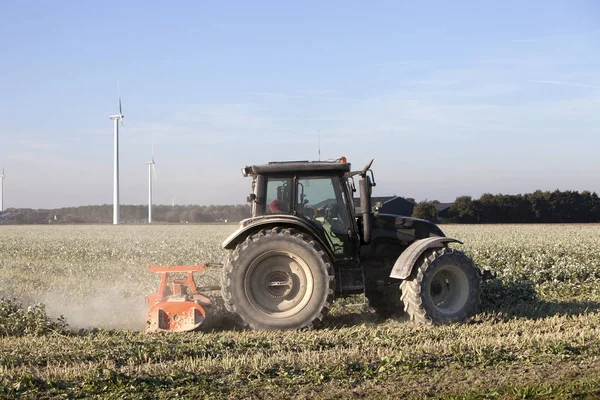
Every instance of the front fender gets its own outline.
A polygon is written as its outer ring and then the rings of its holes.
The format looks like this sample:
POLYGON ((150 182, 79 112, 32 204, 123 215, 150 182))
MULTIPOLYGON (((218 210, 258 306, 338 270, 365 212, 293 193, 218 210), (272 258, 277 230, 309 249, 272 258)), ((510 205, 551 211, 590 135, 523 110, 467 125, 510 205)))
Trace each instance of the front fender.
POLYGON ((321 233, 307 222, 295 216, 285 216, 269 217, 265 216, 256 218, 235 231, 222 243, 222 248, 232 250, 248 236, 262 229, 277 227, 284 227, 295 228, 312 236, 328 254, 331 260, 335 260, 334 254, 330 246, 321 233))
POLYGON ((456 242, 462 244, 462 242, 456 239, 445 237, 431 237, 429 238, 421 239, 414 242, 407 248, 402 253, 397 259, 390 274, 390 278, 403 279, 408 278, 412 272, 414 265, 422 254, 429 248, 435 248, 442 247, 448 243, 456 242))

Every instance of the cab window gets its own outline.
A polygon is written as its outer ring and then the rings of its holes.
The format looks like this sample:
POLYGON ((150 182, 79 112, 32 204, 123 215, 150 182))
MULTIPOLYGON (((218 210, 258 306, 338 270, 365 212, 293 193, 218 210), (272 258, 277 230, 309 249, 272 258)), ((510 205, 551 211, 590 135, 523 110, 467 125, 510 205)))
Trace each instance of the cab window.
POLYGON ((292 183, 290 178, 268 178, 266 188, 266 207, 265 214, 287 214, 291 213, 290 208, 291 187, 292 183))
POLYGON ((314 222, 320 224, 323 228, 333 247, 336 254, 346 254, 350 253, 348 232, 350 224, 345 197, 343 193, 338 179, 330 177, 299 177, 298 182, 296 204, 297 214, 314 222))

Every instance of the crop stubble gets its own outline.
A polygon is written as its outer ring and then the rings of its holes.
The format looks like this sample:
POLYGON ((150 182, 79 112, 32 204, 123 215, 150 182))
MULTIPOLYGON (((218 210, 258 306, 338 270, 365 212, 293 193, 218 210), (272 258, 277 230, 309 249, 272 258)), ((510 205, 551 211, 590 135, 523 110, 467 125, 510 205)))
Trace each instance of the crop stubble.
MULTIPOLYGON (((494 397, 527 394, 569 396, 576 393, 600 396, 600 341, 600 225, 547 225, 443 226, 446 234, 466 242, 462 247, 479 265, 493 269, 501 278, 484 289, 482 311, 470 325, 424 328, 396 320, 379 321, 365 306, 345 307, 338 303, 322 329, 298 332, 250 332, 227 329, 219 332, 147 336, 136 331, 144 328, 144 296, 155 290, 158 277, 145 271, 147 265, 191 265, 203 261, 218 261, 224 256, 219 244, 236 227, 229 225, 161 225, 145 226, 0 226, 0 296, 15 298, 26 304, 44 302, 50 315, 64 314, 72 328, 89 328, 79 333, 3 338, 0 347, 2 392, 51 396, 68 390, 118 397, 129 392, 143 397, 145 389, 154 389, 157 396, 204 394, 239 397, 343 397, 353 394, 371 397, 395 395, 442 396, 456 394, 494 397), (88 330, 93 327, 127 329, 134 331, 88 330)), ((216 283, 207 276, 200 281, 211 286, 216 283)), ((362 303, 359 296, 351 301, 362 303)))

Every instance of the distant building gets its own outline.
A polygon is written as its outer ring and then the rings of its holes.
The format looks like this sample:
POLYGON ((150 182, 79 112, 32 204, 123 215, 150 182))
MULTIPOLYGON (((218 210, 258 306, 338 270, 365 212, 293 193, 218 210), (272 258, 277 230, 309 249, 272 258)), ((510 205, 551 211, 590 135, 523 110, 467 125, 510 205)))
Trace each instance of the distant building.
MULTIPOLYGON (((376 202, 380 202, 382 206, 379 210, 381 213, 407 216, 412 216, 416 203, 400 196, 383 196, 381 197, 372 197, 372 206, 375 207, 376 202)), ((450 221, 449 210, 453 203, 438 203, 434 205, 437 212, 437 218, 439 222, 446 222, 450 221)), ((360 198, 353 198, 354 205, 357 213, 360 213, 360 198)))
POLYGON ((437 218, 439 222, 446 222, 450 220, 449 211, 453 203, 438 203, 434 205, 436 209, 437 213, 437 218))
MULTIPOLYGON (((411 216, 415 207, 416 203, 399 196, 384 196, 382 197, 372 197, 372 206, 374 207, 379 201, 382 205, 379 211, 381 213, 398 215, 407 216, 411 216)), ((353 201, 357 212, 360 212, 360 198, 354 198, 353 201)))

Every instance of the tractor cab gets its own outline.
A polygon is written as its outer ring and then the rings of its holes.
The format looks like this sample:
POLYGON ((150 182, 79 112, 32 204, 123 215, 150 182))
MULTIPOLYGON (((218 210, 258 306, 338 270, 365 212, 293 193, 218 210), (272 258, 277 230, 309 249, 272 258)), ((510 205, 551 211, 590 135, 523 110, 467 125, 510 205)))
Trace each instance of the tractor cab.
POLYGON ((353 192, 354 185, 348 183, 350 173, 350 165, 344 157, 332 162, 313 162, 305 161, 283 162, 274 162, 264 165, 255 165, 242 169, 244 176, 253 176, 253 192, 248 199, 252 204, 252 218, 298 218, 320 232, 337 260, 351 260, 359 250, 359 243, 354 239, 362 235, 358 229, 358 225, 354 217, 353 192))

